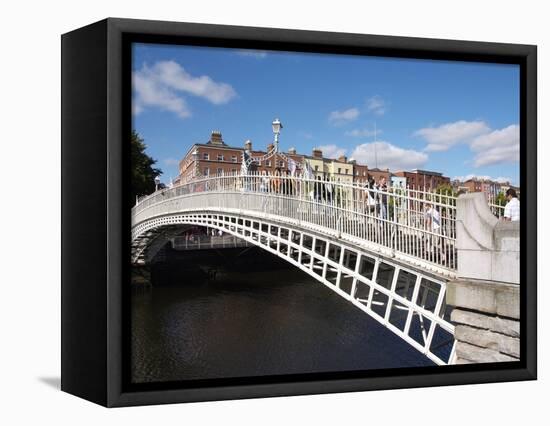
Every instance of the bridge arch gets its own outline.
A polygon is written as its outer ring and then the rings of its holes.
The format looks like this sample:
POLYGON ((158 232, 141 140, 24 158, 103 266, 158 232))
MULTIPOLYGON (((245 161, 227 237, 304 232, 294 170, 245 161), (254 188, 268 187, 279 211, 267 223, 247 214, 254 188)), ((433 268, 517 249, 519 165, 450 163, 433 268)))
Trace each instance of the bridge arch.
POLYGON ((134 224, 132 231, 132 241, 141 243, 134 245, 133 256, 135 260, 137 246, 146 247, 156 240, 147 238, 150 233, 169 232, 185 225, 203 226, 220 230, 249 242, 285 260, 314 278, 396 334, 438 365, 450 363, 454 355, 454 327, 450 324, 445 300, 446 282, 444 278, 433 273, 418 271, 405 263, 380 251, 369 250, 364 247, 339 237, 336 232, 330 234, 299 222, 243 209, 193 208, 182 209, 178 207, 174 213, 160 214, 158 209, 134 224))

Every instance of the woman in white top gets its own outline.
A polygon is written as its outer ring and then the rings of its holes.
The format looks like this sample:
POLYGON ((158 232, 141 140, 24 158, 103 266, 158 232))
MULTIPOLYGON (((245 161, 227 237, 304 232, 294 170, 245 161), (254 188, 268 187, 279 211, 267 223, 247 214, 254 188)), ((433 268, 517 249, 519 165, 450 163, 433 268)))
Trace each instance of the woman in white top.
POLYGON ((506 192, 506 198, 508 202, 505 207, 504 213, 503 220, 508 221, 519 221, 520 217, 520 204, 516 192, 513 188, 509 188, 506 192))

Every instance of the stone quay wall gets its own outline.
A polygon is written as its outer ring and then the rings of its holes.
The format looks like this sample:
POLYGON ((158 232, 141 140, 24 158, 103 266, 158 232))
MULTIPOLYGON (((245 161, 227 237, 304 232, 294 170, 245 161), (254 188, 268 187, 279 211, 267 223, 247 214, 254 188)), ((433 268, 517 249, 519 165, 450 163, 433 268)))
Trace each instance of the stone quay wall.
POLYGON ((457 238, 458 264, 457 279, 448 283, 446 299, 447 304, 452 306, 451 319, 455 327, 456 350, 454 364, 515 361, 520 357, 519 304, 519 239, 520 235, 519 222, 503 222, 493 216, 482 193, 473 193, 459 196, 457 202, 457 238))

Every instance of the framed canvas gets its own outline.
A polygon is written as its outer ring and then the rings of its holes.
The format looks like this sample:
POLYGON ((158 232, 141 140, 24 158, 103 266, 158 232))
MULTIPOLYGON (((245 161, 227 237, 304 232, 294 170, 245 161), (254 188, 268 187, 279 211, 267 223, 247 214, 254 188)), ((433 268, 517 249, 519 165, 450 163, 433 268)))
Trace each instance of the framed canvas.
POLYGON ((62 390, 108 407, 120 406, 509 381, 536 379, 536 46, 120 19, 110 18, 62 35, 62 390))

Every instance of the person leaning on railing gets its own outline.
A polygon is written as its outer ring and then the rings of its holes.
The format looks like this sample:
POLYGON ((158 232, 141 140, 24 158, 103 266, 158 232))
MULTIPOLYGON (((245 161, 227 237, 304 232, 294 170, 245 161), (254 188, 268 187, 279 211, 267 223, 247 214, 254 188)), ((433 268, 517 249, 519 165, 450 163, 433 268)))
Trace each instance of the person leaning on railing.
POLYGON ((506 192, 506 198, 508 202, 505 207, 504 211, 503 220, 506 221, 520 221, 520 204, 516 192, 513 188, 509 188, 506 192))

